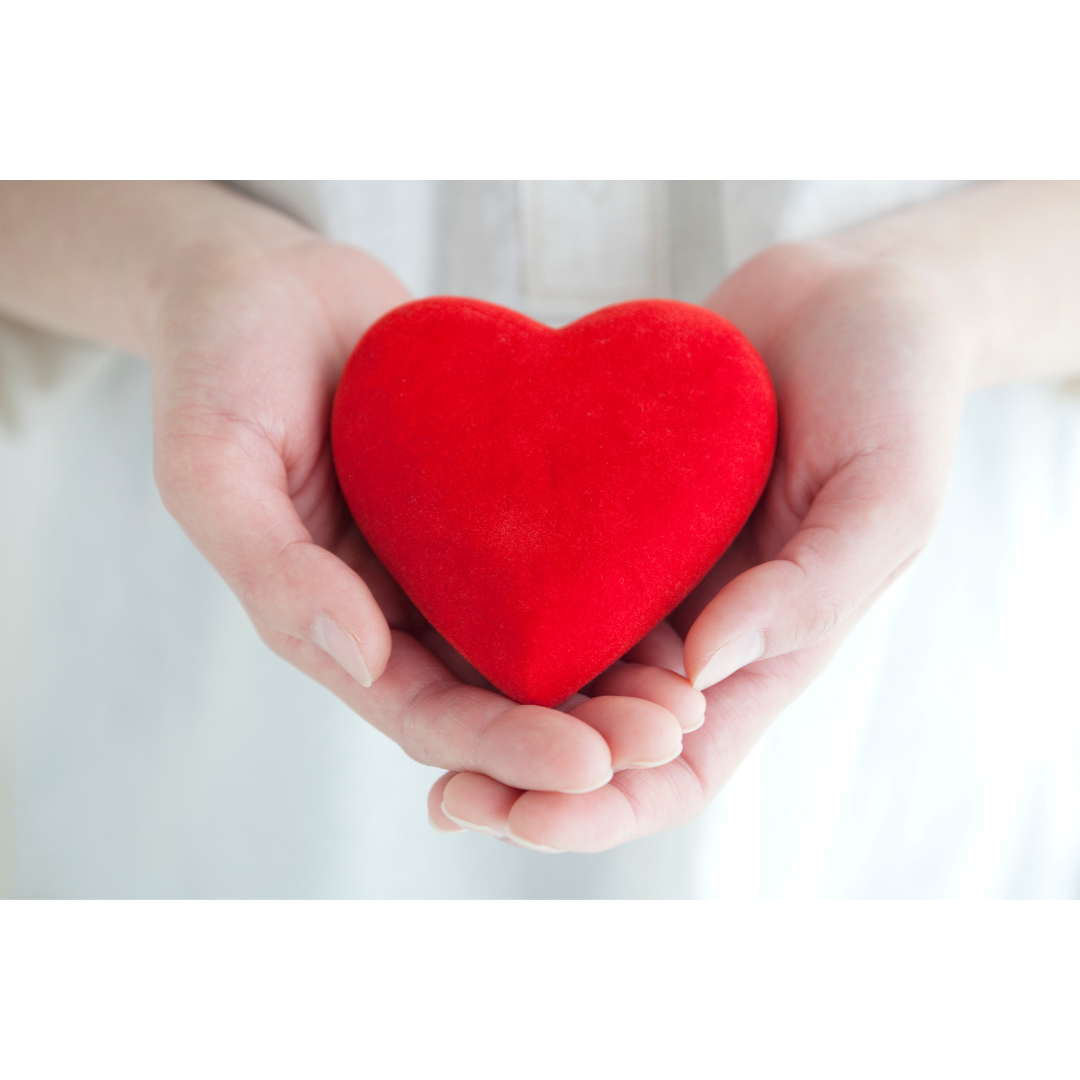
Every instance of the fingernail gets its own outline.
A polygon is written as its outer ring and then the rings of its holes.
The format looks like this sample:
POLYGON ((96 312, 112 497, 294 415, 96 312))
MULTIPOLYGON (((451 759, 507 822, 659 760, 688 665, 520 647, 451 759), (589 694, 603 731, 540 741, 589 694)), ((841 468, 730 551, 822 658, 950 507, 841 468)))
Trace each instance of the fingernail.
POLYGON ((564 853, 564 849, 560 849, 553 847, 532 842, 522 838, 510 830, 505 837, 522 848, 543 853, 553 854, 564 853))
POLYGON ((747 633, 716 650, 711 656, 706 665, 693 681, 692 686, 698 690, 703 690, 721 681, 739 669, 759 659, 763 655, 765 646, 764 635, 760 630, 747 633))
POLYGON ((434 831, 444 835, 459 835, 464 831, 461 827, 450 829, 444 827, 438 824, 433 817, 429 813, 428 818, 429 824, 434 831))
POLYGON ((311 635, 313 643, 330 655, 362 686, 367 688, 372 685, 371 675, 355 639, 348 631, 334 620, 320 615, 313 623, 311 635))
POLYGON ((474 823, 458 818, 448 812, 443 804, 441 808, 442 813, 450 820, 465 830, 492 836, 500 839, 504 838, 505 834, 493 828, 487 826, 474 823))
POLYGON ((655 768, 666 764, 674 760, 680 756, 682 749, 681 744, 678 750, 667 758, 653 761, 637 762, 630 763, 620 766, 620 771, 639 769, 644 769, 655 768))
POLYGON ((607 775, 601 782, 583 789, 559 789, 560 793, 569 794, 585 794, 600 789, 609 783, 612 779, 614 775, 614 770, 610 768, 607 775))
POLYGON ((701 704, 701 711, 700 715, 686 726, 683 727, 683 735, 697 730, 705 723, 705 716, 707 709, 707 703, 702 697, 701 704))
POLYGON ((703 712, 701 716, 689 726, 683 728, 684 735, 695 731, 702 727, 705 721, 705 713, 703 712))

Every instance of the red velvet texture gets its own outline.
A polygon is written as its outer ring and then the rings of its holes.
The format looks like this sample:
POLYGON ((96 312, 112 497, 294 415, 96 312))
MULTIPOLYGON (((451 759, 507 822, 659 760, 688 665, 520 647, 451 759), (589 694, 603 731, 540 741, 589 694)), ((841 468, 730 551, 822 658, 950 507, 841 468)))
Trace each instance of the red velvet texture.
POLYGON ((552 706, 566 699, 629 649, 677 605, 728 547, 755 506, 770 472, 776 432, 775 400, 765 366, 738 329, 703 308, 675 301, 645 300, 610 306, 556 331, 508 309, 471 299, 441 297, 411 302, 391 311, 368 330, 347 364, 333 405, 332 442, 337 474, 350 510, 371 547, 430 623, 493 684, 514 701, 552 706))

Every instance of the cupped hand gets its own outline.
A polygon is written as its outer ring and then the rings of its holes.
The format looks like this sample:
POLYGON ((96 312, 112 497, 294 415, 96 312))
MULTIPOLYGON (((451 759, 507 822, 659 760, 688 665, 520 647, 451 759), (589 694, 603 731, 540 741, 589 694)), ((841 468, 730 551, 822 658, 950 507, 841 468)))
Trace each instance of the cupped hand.
POLYGON ((836 243, 782 245, 767 251, 733 274, 706 303, 741 329, 761 353, 774 381, 779 411, 779 438, 774 469, 762 500, 736 542, 682 606, 639 649, 638 660, 688 674, 694 686, 705 689, 707 709, 703 726, 685 738, 681 756, 660 768, 625 771, 597 790, 579 795, 533 790, 464 771, 446 775, 433 787, 428 808, 526 847, 550 851, 597 851, 689 821, 704 809, 776 716, 822 669, 853 624, 888 584, 917 556, 931 534, 943 499, 972 353, 954 314, 947 283, 836 243))
MULTIPOLYGON (((591 697, 578 695, 559 709, 517 705, 495 691, 426 624, 364 542, 340 496, 331 459, 329 426, 333 394, 345 361, 365 329, 384 312, 409 298, 405 288, 383 265, 356 249, 327 242, 290 226, 280 243, 193 253, 164 287, 154 346, 155 473, 165 505, 237 595, 263 639, 275 651, 325 686, 421 762, 533 791, 582 792, 603 787, 619 770, 652 768, 680 754, 683 730, 699 725, 706 703, 684 677, 660 668, 628 664, 607 675, 591 697)), ((440 814, 437 825, 457 828, 440 814)))

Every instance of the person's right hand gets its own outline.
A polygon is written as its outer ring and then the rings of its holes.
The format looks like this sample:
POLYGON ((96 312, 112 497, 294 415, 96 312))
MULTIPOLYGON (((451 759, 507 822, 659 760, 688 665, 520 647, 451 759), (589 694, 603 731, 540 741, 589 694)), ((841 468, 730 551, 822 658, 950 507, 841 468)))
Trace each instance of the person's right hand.
MULTIPOLYGON (((329 432, 332 397, 345 361, 368 325, 409 296, 387 268, 356 249, 330 243, 290 225, 282 242, 259 250, 206 251, 188 259, 164 291, 154 346, 155 472, 164 503, 240 599, 261 636, 273 650, 321 683, 422 763, 488 777, 517 789, 579 793, 603 786, 620 770, 658 766, 679 756, 683 732, 700 725, 705 701, 683 676, 661 667, 623 663, 608 671, 590 699, 578 694, 559 710, 516 704, 493 690, 420 616, 367 546, 344 505, 332 465, 329 432)), ((436 810, 437 828, 458 828, 436 810)))

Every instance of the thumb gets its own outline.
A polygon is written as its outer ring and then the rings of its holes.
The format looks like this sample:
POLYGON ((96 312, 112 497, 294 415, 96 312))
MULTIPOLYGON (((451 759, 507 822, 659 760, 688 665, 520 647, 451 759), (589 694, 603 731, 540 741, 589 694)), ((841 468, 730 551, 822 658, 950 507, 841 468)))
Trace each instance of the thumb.
POLYGON ((228 584, 258 627, 275 630, 319 647, 341 665, 361 686, 370 686, 386 667, 392 645, 385 617, 362 578, 334 554, 313 542, 289 495, 283 462, 270 444, 246 429, 216 438, 191 435, 160 440, 154 469, 165 506, 228 584))
POLYGON ((709 602, 688 632, 683 652, 687 676, 697 690, 708 688, 752 662, 820 644, 912 562, 931 534, 939 500, 928 497, 926 479, 906 478, 876 452, 851 461, 822 487, 801 525, 774 560, 759 564, 735 578, 709 602))

